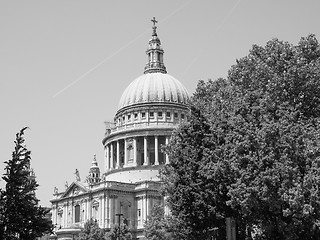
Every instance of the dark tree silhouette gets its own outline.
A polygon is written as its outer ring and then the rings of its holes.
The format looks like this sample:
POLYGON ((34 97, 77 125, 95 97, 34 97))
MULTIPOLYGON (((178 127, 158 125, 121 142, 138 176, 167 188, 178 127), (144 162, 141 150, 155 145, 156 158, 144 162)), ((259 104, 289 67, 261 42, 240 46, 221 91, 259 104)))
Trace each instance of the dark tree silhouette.
POLYGON ((24 140, 23 135, 26 128, 22 128, 20 132, 16 134, 15 148, 12 154, 12 159, 6 161, 5 173, 2 179, 6 182, 5 189, 0 191, 0 202, 0 239, 9 240, 16 239, 33 240, 37 237, 40 237, 44 234, 52 232, 52 221, 45 216, 48 214, 49 210, 38 205, 39 200, 36 197, 35 192, 38 186, 32 171, 30 167, 31 153, 24 144, 24 140))

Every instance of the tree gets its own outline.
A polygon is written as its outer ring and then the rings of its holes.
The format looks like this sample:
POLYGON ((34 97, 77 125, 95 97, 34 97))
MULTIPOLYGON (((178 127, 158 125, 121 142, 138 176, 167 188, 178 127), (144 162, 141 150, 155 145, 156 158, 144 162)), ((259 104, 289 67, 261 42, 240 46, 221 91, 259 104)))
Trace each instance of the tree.
POLYGON ((248 225, 248 235, 255 235, 255 239, 318 239, 320 217, 319 206, 320 194, 317 190, 319 187, 320 133, 318 128, 320 113, 319 105, 320 101, 320 47, 314 35, 309 35, 308 37, 302 38, 297 46, 275 39, 267 43, 265 47, 254 45, 248 56, 238 60, 236 65, 229 71, 228 79, 235 89, 236 102, 233 121, 229 121, 232 131, 228 134, 228 139, 233 147, 234 151, 229 151, 228 157, 238 175, 236 183, 232 184, 229 193, 231 197, 230 205, 239 208, 248 225))
MULTIPOLYGON (((222 230, 225 216, 235 217, 237 224, 237 239, 319 239, 320 207, 320 134, 319 124, 320 120, 320 48, 314 34, 300 40, 297 46, 275 39, 268 42, 265 47, 253 46, 248 56, 240 59, 229 71, 227 80, 221 79, 205 82, 200 80, 192 99, 190 120, 175 131, 166 150, 171 163, 160 173, 164 183, 163 193, 168 196, 168 203, 173 215, 183 223, 187 233, 186 239, 208 238, 210 231, 216 227, 222 230)), ((217 239, 223 239, 223 230, 217 239)))
POLYGON ((132 236, 128 229, 127 225, 123 224, 119 224, 121 225, 116 225, 110 229, 110 231, 105 234, 105 239, 108 240, 131 240, 132 238, 132 236))
POLYGON ((150 216, 149 214, 147 220, 144 225, 145 229, 145 236, 147 239, 154 240, 182 240, 186 237, 185 233, 181 227, 184 225, 180 223, 179 224, 178 219, 174 218, 171 214, 165 215, 164 206, 160 205, 155 205, 151 211, 151 212, 150 216))
POLYGON ((5 208, 5 203, 4 192, 1 188, 0 191, 0 237, 3 237, 4 239, 4 229, 5 231, 4 224, 5 218, 4 214, 5 208))
POLYGON ((52 232, 53 227, 51 220, 47 219, 46 216, 49 210, 38 205, 39 200, 36 197, 35 192, 38 186, 38 185, 35 179, 31 174, 32 172, 30 168, 31 152, 25 147, 23 135, 26 128, 23 128, 16 134, 15 149, 12 154, 12 159, 5 162, 7 164, 5 168, 6 172, 2 178, 6 183, 5 190, 1 190, 0 195, 1 206, 0 208, 1 224, 0 229, 1 239, 17 239, 32 240, 43 235, 43 234, 52 232))
POLYGON ((79 240, 98 240, 105 239, 104 237, 105 233, 104 230, 101 229, 96 221, 92 219, 90 219, 85 223, 84 227, 79 234, 79 240))
POLYGON ((211 239, 213 229, 217 228, 221 238, 225 238, 225 217, 233 215, 233 210, 226 203, 229 199, 228 194, 228 187, 232 182, 232 173, 229 163, 225 161, 223 147, 224 141, 219 132, 212 129, 208 121, 197 108, 192 108, 188 123, 180 126, 173 134, 169 144, 165 150, 169 156, 170 164, 166 165, 160 172, 160 176, 163 182, 163 193, 167 198, 167 203, 170 209, 172 216, 177 219, 178 227, 183 230, 186 239, 211 239))
POLYGON ((148 215, 147 221, 146 221, 144 226, 145 230, 145 236, 147 239, 154 240, 167 240, 171 239, 167 231, 165 222, 164 209, 162 206, 157 205, 153 207, 153 208, 150 215, 148 215))

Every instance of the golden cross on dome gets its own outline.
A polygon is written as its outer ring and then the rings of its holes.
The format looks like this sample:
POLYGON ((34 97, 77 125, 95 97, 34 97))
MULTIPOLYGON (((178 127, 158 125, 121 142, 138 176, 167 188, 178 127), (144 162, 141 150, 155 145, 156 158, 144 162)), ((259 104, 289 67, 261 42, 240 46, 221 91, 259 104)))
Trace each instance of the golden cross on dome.
POLYGON ((155 18, 154 16, 153 19, 150 20, 152 21, 154 26, 155 26, 156 22, 157 24, 158 22, 155 18))

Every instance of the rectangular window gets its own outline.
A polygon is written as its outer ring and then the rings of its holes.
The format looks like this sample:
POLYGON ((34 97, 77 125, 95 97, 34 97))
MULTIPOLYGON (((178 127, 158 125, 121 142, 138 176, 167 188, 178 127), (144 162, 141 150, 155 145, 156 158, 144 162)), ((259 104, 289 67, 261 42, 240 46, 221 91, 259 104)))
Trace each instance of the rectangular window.
POLYGON ((146 117, 145 112, 142 112, 141 115, 142 118, 145 118, 146 117))
POLYGON ((171 113, 169 112, 167 112, 166 115, 167 118, 171 118, 171 113))
POLYGON ((178 118, 178 113, 176 111, 174 114, 174 118, 178 118))
POLYGON ((181 119, 184 119, 185 117, 185 115, 183 114, 181 114, 181 119))
POLYGON ((127 117, 129 122, 130 120, 131 122, 131 115, 129 115, 127 117))
POLYGON ((138 113, 135 113, 134 116, 135 120, 138 119, 138 113))
POLYGON ((158 117, 161 118, 162 118, 162 112, 158 112, 158 117))
POLYGON ((80 205, 76 205, 75 208, 75 223, 81 222, 80 221, 80 205))
POLYGON ((154 116, 154 112, 150 112, 149 115, 150 113, 150 118, 153 118, 154 116))

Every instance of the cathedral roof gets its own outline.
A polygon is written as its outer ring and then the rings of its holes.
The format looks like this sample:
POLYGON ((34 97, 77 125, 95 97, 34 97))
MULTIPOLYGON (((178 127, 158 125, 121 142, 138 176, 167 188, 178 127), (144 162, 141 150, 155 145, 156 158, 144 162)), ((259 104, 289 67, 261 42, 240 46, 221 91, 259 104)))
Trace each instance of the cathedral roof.
POLYGON ((157 35, 155 23, 157 23, 154 17, 151 21, 153 22, 153 30, 152 37, 149 41, 149 45, 146 53, 148 57, 148 61, 145 67, 144 74, 133 81, 125 90, 122 95, 118 106, 118 110, 138 104, 147 103, 157 103, 162 102, 187 104, 189 96, 188 92, 182 83, 167 73, 166 68, 163 62, 163 56, 164 52, 161 46, 161 42, 157 35))
POLYGON ((189 96, 188 92, 181 82, 176 79, 171 75, 157 72, 152 73, 148 73, 141 76, 136 79, 126 88, 121 97, 119 104, 118 109, 137 104, 146 103, 152 103, 163 102, 178 103, 187 104, 189 96))

